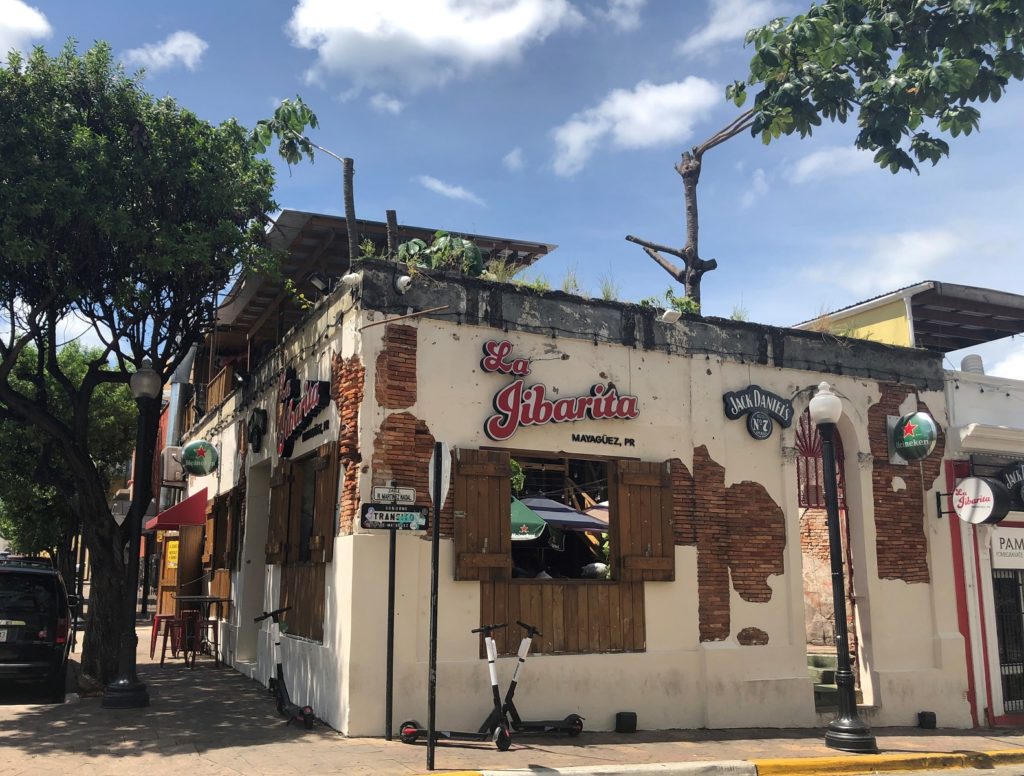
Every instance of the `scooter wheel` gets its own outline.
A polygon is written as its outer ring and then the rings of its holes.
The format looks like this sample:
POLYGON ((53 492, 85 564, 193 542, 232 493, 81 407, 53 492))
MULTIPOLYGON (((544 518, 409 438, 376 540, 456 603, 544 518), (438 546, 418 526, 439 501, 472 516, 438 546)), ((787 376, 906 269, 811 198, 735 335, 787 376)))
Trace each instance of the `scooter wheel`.
POLYGON ((286 710, 285 709, 285 705, 282 699, 278 698, 276 704, 276 708, 279 715, 284 715, 286 710))
POLYGON ((402 723, 399 728, 400 735, 400 739, 403 743, 412 744, 416 742, 418 738, 418 732, 421 727, 417 721, 413 720, 409 720, 402 723))
POLYGON ((313 729, 315 718, 312 707, 306 706, 301 711, 300 715, 302 719, 305 729, 309 730, 313 729))
POLYGON ((578 715, 573 714, 566 718, 566 722, 570 725, 567 732, 570 737, 577 737, 583 730, 584 726, 583 722, 584 722, 583 718, 578 715))
POLYGON ((493 741, 496 747, 500 751, 507 751, 511 745, 511 737, 507 729, 503 726, 499 726, 495 731, 493 735, 493 741))

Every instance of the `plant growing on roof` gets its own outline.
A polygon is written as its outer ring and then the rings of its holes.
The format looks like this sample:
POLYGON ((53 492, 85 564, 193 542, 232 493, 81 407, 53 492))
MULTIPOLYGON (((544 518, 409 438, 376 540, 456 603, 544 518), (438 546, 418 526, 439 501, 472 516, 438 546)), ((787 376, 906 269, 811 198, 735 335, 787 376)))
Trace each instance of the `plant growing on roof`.
POLYGON ((690 297, 676 295, 671 287, 668 287, 665 292, 662 298, 652 296, 640 300, 638 304, 645 307, 649 307, 659 309, 674 309, 687 314, 700 314, 699 305, 690 297))
POLYGON ((479 277, 484 271, 482 251, 472 241, 438 230, 434 235, 430 245, 421 239, 415 238, 399 245, 396 260, 413 266, 459 271, 472 277, 479 277))
POLYGON ((766 144, 785 135, 807 136, 826 119, 843 123, 853 116, 860 128, 853 145, 874 154, 874 162, 893 173, 904 170, 918 172, 918 162, 936 163, 950 152, 948 142, 932 134, 936 130, 955 138, 979 128, 980 114, 974 104, 1000 98, 1011 79, 1024 79, 1024 5, 1018 0, 829 0, 813 3, 806 14, 773 21, 746 34, 746 44, 754 49, 747 77, 727 87, 726 96, 740 108, 746 103, 749 87, 756 87, 752 105, 702 143, 685 152, 675 168, 683 179, 686 222, 686 245, 678 249, 627 235, 676 280, 700 308, 702 275, 716 268, 717 260, 703 258, 699 251, 697 189, 704 153, 746 131, 766 144), (674 256, 682 261, 681 268, 661 254, 674 256))

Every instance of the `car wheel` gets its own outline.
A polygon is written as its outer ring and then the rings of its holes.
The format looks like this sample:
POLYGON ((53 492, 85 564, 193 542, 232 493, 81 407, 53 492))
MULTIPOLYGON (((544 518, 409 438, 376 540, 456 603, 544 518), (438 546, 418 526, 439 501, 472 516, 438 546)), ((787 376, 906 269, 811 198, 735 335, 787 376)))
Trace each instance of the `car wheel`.
POLYGON ((44 685, 44 691, 46 702, 61 704, 65 702, 66 696, 66 670, 62 667, 59 671, 48 677, 44 685))

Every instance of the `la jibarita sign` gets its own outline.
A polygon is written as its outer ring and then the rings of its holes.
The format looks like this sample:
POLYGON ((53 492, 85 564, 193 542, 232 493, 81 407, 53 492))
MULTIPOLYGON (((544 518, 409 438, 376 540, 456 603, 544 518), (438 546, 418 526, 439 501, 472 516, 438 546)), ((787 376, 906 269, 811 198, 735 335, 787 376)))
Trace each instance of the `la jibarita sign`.
POLYGON ((755 440, 766 440, 771 436, 774 427, 773 419, 785 428, 790 426, 794 415, 793 404, 789 401, 756 385, 751 385, 741 391, 724 393, 723 398, 725 414, 732 421, 746 415, 748 432, 755 440))
POLYGON ((514 380, 496 393, 491 402, 496 413, 485 419, 484 431, 488 438, 495 441, 503 441, 512 437, 520 427, 587 420, 630 420, 639 416, 638 397, 619 393, 613 382, 592 384, 588 395, 550 399, 545 384, 537 383, 527 386, 524 378, 531 373, 529 359, 512 357, 512 343, 505 341, 487 341, 483 347, 483 357, 480 363, 483 372, 514 376, 514 380))
POLYGON ((290 367, 281 372, 278 385, 279 408, 277 430, 277 448, 280 457, 287 458, 291 456, 296 439, 316 415, 330 403, 330 383, 326 381, 308 380, 303 382, 298 379, 295 370, 290 367))

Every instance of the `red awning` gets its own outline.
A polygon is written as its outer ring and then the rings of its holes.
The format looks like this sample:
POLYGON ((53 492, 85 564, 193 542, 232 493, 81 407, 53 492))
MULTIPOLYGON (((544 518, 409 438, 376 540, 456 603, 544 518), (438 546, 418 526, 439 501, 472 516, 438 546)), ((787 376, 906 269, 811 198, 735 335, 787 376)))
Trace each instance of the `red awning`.
POLYGON ((165 510, 145 523, 145 530, 174 530, 183 525, 204 525, 206 520, 207 496, 207 489, 204 488, 179 503, 165 510))

